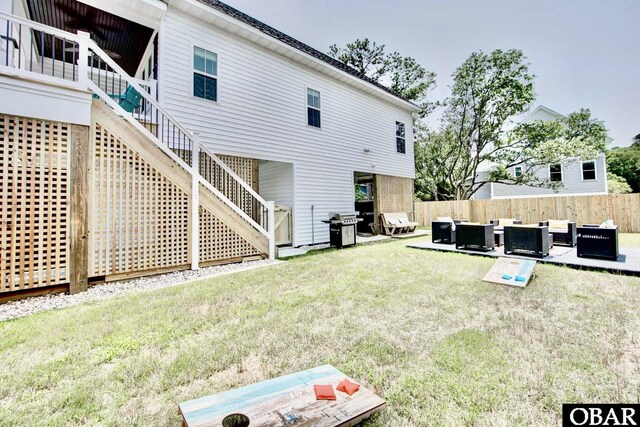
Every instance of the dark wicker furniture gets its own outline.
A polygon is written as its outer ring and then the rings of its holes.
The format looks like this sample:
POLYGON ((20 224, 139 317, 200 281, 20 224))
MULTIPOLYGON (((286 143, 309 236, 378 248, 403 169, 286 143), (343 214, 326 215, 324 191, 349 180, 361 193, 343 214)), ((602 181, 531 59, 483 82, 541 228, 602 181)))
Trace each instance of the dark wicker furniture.
MULTIPOLYGON (((553 236, 553 240, 554 244, 564 245, 572 247, 576 245, 577 241, 577 226, 575 222, 568 222, 566 230, 561 230, 550 228, 549 231, 553 236)), ((538 224, 541 226, 549 226, 549 221, 542 221, 538 224)))
MULTIPOLYGON (((451 222, 447 221, 432 221, 432 243, 442 243, 451 244, 455 243, 455 231, 452 226, 451 222)), ((453 221, 456 225, 463 221, 462 220, 454 219, 453 221)))
POLYGON ((495 246, 494 228, 493 224, 458 224, 456 227, 456 249, 469 249, 486 251, 493 250, 495 246))
POLYGON ((550 243, 550 239, 548 227, 544 226, 533 226, 529 227, 525 226, 508 226, 504 228, 504 254, 513 254, 530 255, 542 258, 549 255, 550 243))
MULTIPOLYGON (((499 229, 503 229, 504 227, 499 224, 500 219, 491 219, 489 223, 494 225, 495 227, 499 229)), ((513 224, 522 224, 522 221, 517 219, 513 219, 513 224)))
POLYGON ((618 231, 617 226, 610 228, 601 228, 597 225, 584 225, 577 228, 577 256, 587 258, 598 258, 612 260, 617 260, 619 254, 618 239, 618 231))

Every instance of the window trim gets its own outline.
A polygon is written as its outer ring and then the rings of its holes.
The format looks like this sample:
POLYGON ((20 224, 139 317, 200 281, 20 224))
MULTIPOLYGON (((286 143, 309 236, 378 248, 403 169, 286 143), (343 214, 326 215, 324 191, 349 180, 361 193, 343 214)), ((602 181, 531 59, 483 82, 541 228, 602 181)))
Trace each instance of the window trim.
POLYGON ((595 159, 591 160, 581 161, 581 166, 580 170, 582 181, 596 181, 598 180, 597 163, 597 159, 595 159), (585 163, 590 163, 592 162, 594 166, 593 172, 594 170, 594 178, 592 179, 585 179, 584 176, 584 171, 583 167, 585 163))
POLYGON ((518 166, 514 166, 514 170, 513 174, 515 178, 519 178, 523 173, 523 166, 521 165, 516 165, 518 166), (520 175, 518 175, 518 168, 520 171, 520 175))
POLYGON ((322 116, 322 91, 309 86, 305 86, 305 94, 304 92, 305 100, 305 122, 307 127, 322 130, 323 123, 322 116), (308 113, 309 108, 319 111, 320 115, 320 126, 314 126, 309 124, 308 113), (317 92, 319 97, 320 105, 320 109, 313 106, 310 106, 308 100, 309 90, 317 92))
POLYGON ((560 182, 564 183, 564 168, 562 163, 558 164, 558 163, 554 164, 549 164, 547 169, 548 171, 548 178, 550 182, 560 182), (552 165, 558 165, 560 166, 560 170, 561 178, 559 181, 552 181, 551 178, 551 171, 550 169, 552 165))
POLYGON ((395 123, 395 130, 394 135, 395 133, 395 139, 394 139, 396 147, 396 154, 401 154, 406 155, 406 131, 407 133, 406 123, 399 121, 401 120, 396 120, 395 123), (398 124, 402 124, 404 127, 405 136, 404 137, 398 136, 397 130, 398 126, 398 124), (398 138, 401 138, 404 142, 404 150, 403 152, 399 151, 398 150, 397 142, 398 138))
POLYGON ((191 99, 204 103, 207 105, 211 105, 211 103, 220 103, 220 87, 221 69, 220 65, 221 61, 221 55, 217 50, 213 49, 209 46, 205 47, 201 44, 191 43, 191 58, 190 91, 191 99), (216 99, 212 100, 200 97, 194 95, 194 72, 204 76, 212 78, 216 80, 216 99), (194 64, 195 48, 199 48, 214 54, 216 55, 216 75, 212 75, 195 69, 194 64))

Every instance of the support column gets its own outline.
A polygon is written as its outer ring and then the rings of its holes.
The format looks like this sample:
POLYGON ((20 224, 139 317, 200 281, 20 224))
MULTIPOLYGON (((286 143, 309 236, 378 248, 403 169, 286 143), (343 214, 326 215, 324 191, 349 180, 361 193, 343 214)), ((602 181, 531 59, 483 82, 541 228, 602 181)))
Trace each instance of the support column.
POLYGON ((191 270, 199 270, 199 185, 199 159, 200 145, 199 134, 194 133, 192 139, 193 143, 192 150, 192 186, 191 209, 191 270))
POLYGON ((89 242, 88 237, 89 229, 88 225, 89 215, 88 209, 89 175, 91 162, 90 155, 90 126, 72 125, 70 129, 69 154, 70 158, 70 252, 68 262, 69 268, 70 294, 87 291, 88 287, 88 268, 89 242))

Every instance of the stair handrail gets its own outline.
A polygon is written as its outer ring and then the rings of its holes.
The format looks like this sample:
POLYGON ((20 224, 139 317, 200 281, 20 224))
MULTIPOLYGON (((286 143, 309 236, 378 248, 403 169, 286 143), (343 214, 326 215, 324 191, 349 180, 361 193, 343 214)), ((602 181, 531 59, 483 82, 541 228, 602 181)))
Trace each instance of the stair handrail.
MULTIPOLYGON (((130 76, 92 40, 89 40, 89 47, 96 53, 116 72, 124 77, 127 83, 137 91, 148 102, 152 105, 160 112, 174 125, 193 141, 193 132, 188 130, 176 119, 156 100, 143 89, 134 78, 130 76)), ((268 205, 267 201, 262 197, 241 178, 227 165, 217 156, 208 149, 204 144, 199 147, 204 151, 226 172, 263 205, 268 205)), ((196 164, 195 172, 199 173, 196 164)))
MULTIPOLYGON (((199 174, 197 167, 193 168, 185 162, 167 147, 159 143, 155 144, 161 149, 175 162, 183 168, 198 177, 201 184, 226 204, 246 221, 250 224, 266 237, 270 238, 270 233, 249 216, 241 209, 221 192, 199 174), (194 174, 194 168, 197 172, 194 174)), ((123 109, 114 100, 92 81, 89 81, 88 88, 90 90, 110 106, 116 112, 123 109)), ((140 131, 147 135, 151 140, 158 139, 129 114, 121 114, 121 116, 140 131)), ((268 215, 273 215, 270 211, 268 215)))

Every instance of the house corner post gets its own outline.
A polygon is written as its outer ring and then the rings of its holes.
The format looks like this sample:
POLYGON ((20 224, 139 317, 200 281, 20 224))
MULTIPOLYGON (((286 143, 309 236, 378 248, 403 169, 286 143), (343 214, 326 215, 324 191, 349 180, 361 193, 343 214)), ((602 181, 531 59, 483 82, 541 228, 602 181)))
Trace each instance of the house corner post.
POLYGON ((191 270, 199 270, 199 232, 200 228, 199 223, 199 165, 200 139, 198 133, 193 133, 192 156, 192 184, 191 207, 191 234, 190 238, 191 246, 191 270))
POLYGON ((73 294, 86 291, 88 287, 89 225, 88 201, 90 184, 89 180, 90 170, 90 126, 72 125, 70 129, 70 142, 69 146, 70 164, 70 245, 69 268, 69 293, 73 294))

